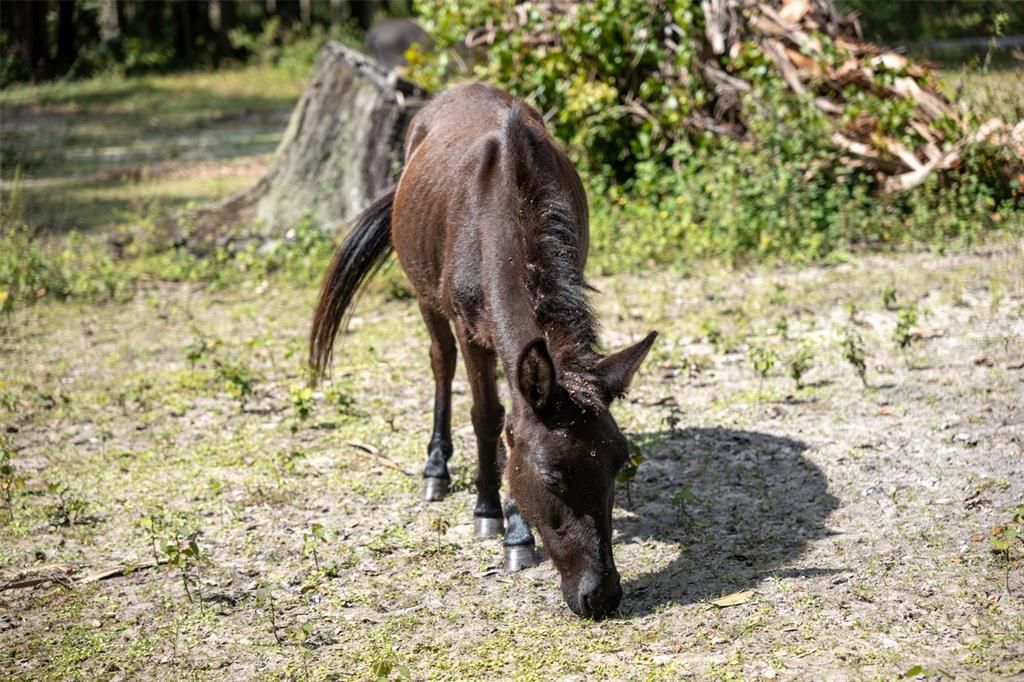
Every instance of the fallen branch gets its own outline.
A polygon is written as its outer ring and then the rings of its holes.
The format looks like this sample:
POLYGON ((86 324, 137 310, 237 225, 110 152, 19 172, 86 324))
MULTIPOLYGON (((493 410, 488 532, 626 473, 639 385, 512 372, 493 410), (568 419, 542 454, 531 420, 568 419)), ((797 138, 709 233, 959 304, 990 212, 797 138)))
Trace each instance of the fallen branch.
POLYGON ((123 564, 114 566, 82 576, 72 576, 72 572, 79 568, 85 568, 85 566, 76 566, 69 564, 61 564, 50 567, 42 567, 36 571, 52 570, 50 574, 37 575, 15 579, 0 586, 0 591, 31 588, 48 583, 56 583, 68 588, 78 585, 89 584, 116 577, 125 576, 138 571, 158 566, 167 562, 148 561, 138 564, 123 564))
POLYGON ((382 454, 373 446, 357 441, 353 440, 345 442, 347 445, 360 451, 368 455, 377 462, 395 470, 407 476, 414 476, 395 461, 382 454))

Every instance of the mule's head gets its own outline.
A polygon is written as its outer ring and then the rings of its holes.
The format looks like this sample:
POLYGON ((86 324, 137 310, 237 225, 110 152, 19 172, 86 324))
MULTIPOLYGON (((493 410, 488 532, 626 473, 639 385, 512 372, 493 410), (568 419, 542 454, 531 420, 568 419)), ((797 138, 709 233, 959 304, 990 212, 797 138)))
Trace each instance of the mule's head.
POLYGON ((516 383, 522 398, 506 433, 510 451, 507 469, 511 493, 526 519, 538 530, 561 579, 561 589, 568 606, 580 616, 601 617, 616 609, 623 595, 611 548, 612 516, 615 475, 628 458, 628 442, 608 410, 612 399, 624 393, 657 336, 652 332, 641 343, 601 359, 591 371, 601 396, 600 405, 578 406, 567 387, 559 383, 559 374, 543 340, 539 339, 525 347, 518 362, 516 383))

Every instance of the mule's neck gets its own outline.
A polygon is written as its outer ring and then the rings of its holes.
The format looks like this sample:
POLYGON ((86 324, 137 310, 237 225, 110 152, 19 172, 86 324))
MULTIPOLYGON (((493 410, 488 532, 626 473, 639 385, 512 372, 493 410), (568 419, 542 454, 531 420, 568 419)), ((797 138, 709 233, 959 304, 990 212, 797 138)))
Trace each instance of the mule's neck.
POLYGON ((484 271, 494 275, 485 278, 493 331, 492 340, 514 395, 518 395, 516 374, 521 353, 528 344, 539 337, 545 339, 559 375, 559 381, 582 406, 599 400, 600 390, 591 372, 599 357, 596 351, 597 330, 582 274, 583 259, 579 251, 579 231, 566 213, 547 207, 539 221, 515 220, 514 228, 502 232, 504 238, 492 242, 483 249, 484 271))

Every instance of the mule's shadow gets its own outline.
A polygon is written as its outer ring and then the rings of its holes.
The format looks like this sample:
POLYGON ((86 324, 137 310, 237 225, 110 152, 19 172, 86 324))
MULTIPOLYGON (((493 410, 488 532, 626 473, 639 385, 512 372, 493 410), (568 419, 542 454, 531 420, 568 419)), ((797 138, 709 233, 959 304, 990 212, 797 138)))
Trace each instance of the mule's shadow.
MULTIPOLYGON (((632 513, 616 520, 617 542, 625 544, 650 540, 676 545, 676 555, 659 569, 623 581, 625 617, 645 615, 664 603, 693 603, 755 586, 763 578, 772 574, 805 577, 842 571, 835 568, 805 568, 787 571, 786 565, 800 556, 810 541, 830 534, 824 523, 839 501, 828 492, 828 481, 821 470, 802 455, 808 446, 796 440, 762 433, 715 428, 689 428, 684 430, 634 434, 630 438, 642 448, 646 459, 632 485, 632 513)), ((620 484, 618 503, 625 506, 625 495, 620 484)))

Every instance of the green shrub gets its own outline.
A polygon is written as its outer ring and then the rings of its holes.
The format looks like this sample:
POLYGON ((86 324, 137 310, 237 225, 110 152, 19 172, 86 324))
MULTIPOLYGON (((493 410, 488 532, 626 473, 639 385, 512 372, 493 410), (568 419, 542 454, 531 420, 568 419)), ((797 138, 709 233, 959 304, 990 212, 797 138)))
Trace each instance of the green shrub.
MULTIPOLYGON (((594 265, 605 273, 661 265, 684 266, 698 258, 722 258, 733 262, 754 257, 807 261, 850 247, 886 247, 925 243, 942 248, 957 241, 970 244, 991 229, 1024 230, 1020 213, 1021 189, 999 176, 998 170, 1009 152, 979 145, 966 150, 959 172, 949 179, 934 177, 910 191, 884 196, 871 172, 842 163, 831 141, 837 123, 789 90, 766 55, 752 43, 724 61, 732 73, 753 85, 743 104, 750 139, 743 142, 688 129, 687 118, 711 97, 694 64, 694 44, 686 37, 704 32, 700 2, 676 0, 655 11, 645 0, 598 0, 577 5, 576 11, 550 19, 557 42, 527 45, 523 38, 531 31, 502 29, 514 12, 513 0, 419 0, 417 10, 438 48, 434 54, 413 52, 409 76, 434 89, 466 75, 490 82, 523 97, 540 110, 586 179, 591 195, 594 265), (461 46, 469 30, 482 25, 499 27, 485 59, 470 59, 472 74, 462 74, 455 68, 465 56, 461 46), (680 48, 668 54, 662 42, 667 16, 681 29, 680 48)), ((912 102, 878 96, 869 89, 849 89, 843 121, 869 115, 883 132, 911 144, 919 134, 907 123, 912 102)), ((829 61, 840 65, 848 55, 825 35, 818 35, 829 61)), ((527 30, 544 19, 536 7, 518 8, 527 14, 527 30)), ((882 83, 901 74, 878 67, 874 77, 882 83)), ((937 127, 957 125, 951 121, 938 121, 937 127)))

